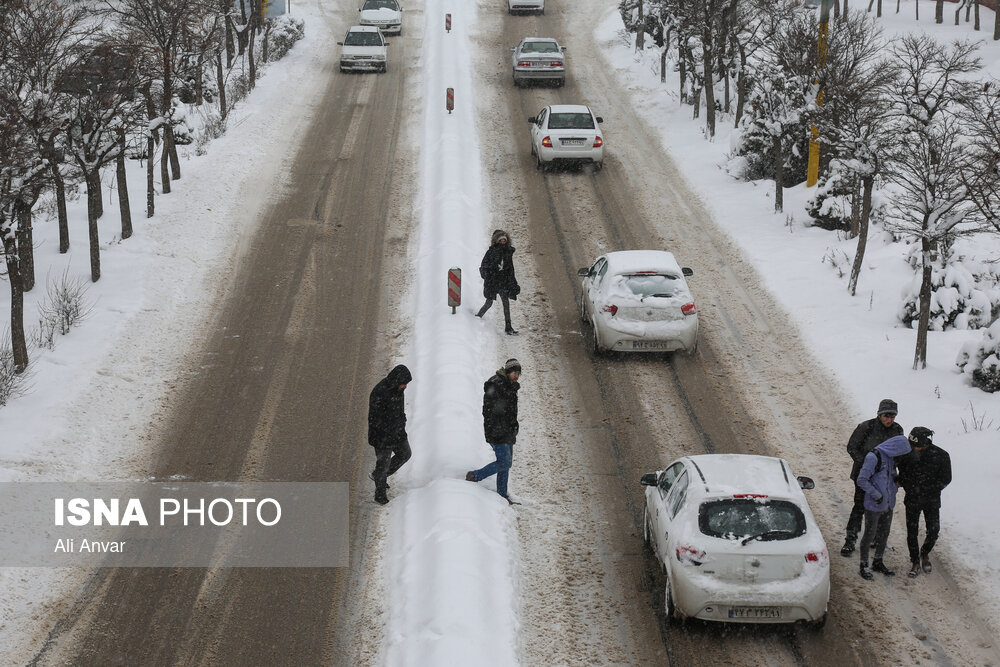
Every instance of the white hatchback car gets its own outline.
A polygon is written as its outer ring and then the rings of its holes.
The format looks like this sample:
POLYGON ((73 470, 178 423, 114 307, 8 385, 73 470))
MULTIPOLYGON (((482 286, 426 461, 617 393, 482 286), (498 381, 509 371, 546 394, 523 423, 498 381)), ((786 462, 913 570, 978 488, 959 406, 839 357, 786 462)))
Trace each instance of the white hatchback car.
POLYGON ((536 13, 544 15, 545 11, 545 0, 508 0, 508 8, 509 14, 522 13, 536 13))
POLYGON ((396 0, 366 0, 360 10, 360 24, 378 27, 385 34, 401 34, 402 26, 402 8, 396 0))
POLYGON ((535 116, 528 118, 530 124, 531 154, 536 160, 536 167, 540 170, 553 163, 591 163, 599 170, 603 165, 603 134, 599 126, 603 118, 596 116, 587 105, 552 105, 544 108, 535 116))
POLYGON ((626 352, 660 351, 669 352, 681 350, 692 353, 696 350, 699 324, 696 304, 685 279, 693 274, 692 268, 680 267, 672 253, 664 251, 634 250, 607 253, 598 258, 590 268, 579 269, 578 275, 582 277, 581 320, 592 326, 593 351, 598 354, 608 350, 626 352))
POLYGON ((820 628, 826 621, 830 587, 828 550, 802 491, 815 486, 809 477, 795 477, 784 459, 756 455, 714 454, 682 457, 664 470, 642 476, 645 492, 644 535, 666 572, 664 600, 668 620, 690 617, 713 621, 748 623, 787 623, 800 621, 820 628))
POLYGON ((337 42, 341 47, 340 68, 341 72, 352 71, 387 71, 387 48, 388 44, 378 28, 371 26, 352 26, 348 31, 343 42, 337 42))

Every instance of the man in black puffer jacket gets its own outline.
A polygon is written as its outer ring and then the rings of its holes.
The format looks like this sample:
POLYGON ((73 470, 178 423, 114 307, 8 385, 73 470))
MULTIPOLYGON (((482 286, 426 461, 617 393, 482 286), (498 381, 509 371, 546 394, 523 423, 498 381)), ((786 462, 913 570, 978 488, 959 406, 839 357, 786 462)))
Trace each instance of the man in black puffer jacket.
POLYGON ((854 430, 847 445, 847 450, 853 461, 853 465, 850 478, 855 483, 853 505, 847 526, 845 543, 841 550, 841 555, 847 557, 854 552, 864 513, 864 491, 856 485, 856 480, 867 455, 878 445, 892 437, 904 434, 902 426, 894 422, 898 411, 896 402, 890 399, 883 399, 879 405, 876 418, 861 422, 854 430))
POLYGON ((905 508, 908 550, 911 562, 910 577, 916 577, 921 569, 928 574, 932 569, 929 554, 937 540, 940 529, 941 492, 952 480, 950 455, 932 442, 933 430, 919 426, 911 430, 909 438, 912 448, 911 453, 897 460, 899 473, 898 480, 905 492, 905 508), (925 514, 926 536, 923 545, 918 548, 919 517, 921 513, 925 514))
POLYGON ((466 480, 476 482, 497 474, 497 492, 511 504, 520 504, 510 499, 507 488, 509 472, 512 465, 513 446, 519 430, 518 415, 518 398, 517 393, 520 388, 519 379, 521 371, 520 363, 512 358, 505 362, 504 367, 500 369, 484 383, 483 413, 485 438, 494 451, 497 460, 478 470, 470 471, 466 474, 466 480))
POLYGON ((368 419, 368 442, 376 451, 376 465, 374 471, 369 475, 376 487, 374 500, 380 504, 388 503, 387 492, 388 488, 387 477, 395 473, 412 456, 405 428, 406 420, 404 409, 404 391, 407 385, 412 379, 411 373, 405 365, 397 365, 373 389, 370 395, 368 419))

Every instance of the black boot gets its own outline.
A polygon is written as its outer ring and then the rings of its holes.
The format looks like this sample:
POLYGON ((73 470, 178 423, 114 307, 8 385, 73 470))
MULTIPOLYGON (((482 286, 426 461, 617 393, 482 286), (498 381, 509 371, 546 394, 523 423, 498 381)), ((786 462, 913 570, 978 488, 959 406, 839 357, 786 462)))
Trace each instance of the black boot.
POLYGON ((872 564, 871 571, 878 572, 886 576, 894 576, 895 572, 887 567, 884 563, 882 559, 875 559, 872 564))
POLYGON ((860 565, 859 573, 862 578, 866 580, 873 580, 874 576, 869 568, 868 564, 866 562, 862 562, 860 565))
POLYGON ((515 330, 509 322, 505 325, 505 333, 508 335, 517 335, 520 333, 519 332, 515 330))
POLYGON ((840 552, 843 557, 848 557, 854 552, 855 548, 854 540, 847 538, 840 552))
POLYGON ((386 505, 389 501, 387 497, 387 493, 384 489, 382 490, 376 490, 374 498, 375 502, 381 505, 386 505))

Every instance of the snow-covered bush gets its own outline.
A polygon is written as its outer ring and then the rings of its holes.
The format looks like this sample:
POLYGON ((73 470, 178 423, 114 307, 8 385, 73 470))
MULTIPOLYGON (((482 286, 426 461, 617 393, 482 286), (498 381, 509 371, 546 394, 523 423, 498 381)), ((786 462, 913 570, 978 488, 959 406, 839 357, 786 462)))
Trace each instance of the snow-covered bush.
MULTIPOLYGON (((988 326, 1000 313, 1000 276, 972 259, 953 253, 952 247, 944 247, 933 262, 931 282, 931 300, 929 330, 940 331, 951 329, 976 329, 988 326)), ((921 281, 919 270, 921 265, 919 243, 910 245, 910 251, 907 261, 918 272, 904 291, 899 316, 901 321, 912 328, 916 327, 919 316, 919 292, 921 281)))
POLYGON ((813 225, 829 230, 839 230, 846 231, 850 229, 852 214, 852 199, 853 181, 852 174, 848 173, 839 160, 832 160, 827 171, 823 173, 818 182, 815 193, 806 203, 806 211, 813 221, 813 225))
POLYGON ((178 145, 188 145, 194 142, 195 138, 195 131, 188 114, 188 105, 182 104, 178 98, 174 98, 173 101, 170 114, 170 119, 173 130, 173 134, 174 142, 178 145))
POLYGON ((273 20, 269 35, 269 51, 268 58, 273 61, 284 57, 291 49, 297 41, 304 37, 304 21, 300 19, 286 15, 282 15, 273 20))
POLYGON ((987 328, 982 339, 978 341, 969 341, 963 345, 956 361, 956 365, 969 379, 972 385, 990 393, 1000 391, 1000 319, 987 328))

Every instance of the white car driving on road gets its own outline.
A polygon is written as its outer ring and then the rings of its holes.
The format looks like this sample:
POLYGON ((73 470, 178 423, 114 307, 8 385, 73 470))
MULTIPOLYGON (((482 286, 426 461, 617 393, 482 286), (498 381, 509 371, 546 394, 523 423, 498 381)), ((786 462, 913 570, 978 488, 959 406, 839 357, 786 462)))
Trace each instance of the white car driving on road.
POLYGON ((815 487, 810 477, 795 477, 785 459, 765 456, 729 454, 685 456, 659 472, 645 474, 640 482, 645 486, 644 538, 654 551, 666 574, 664 604, 668 621, 687 617, 713 621, 748 623, 787 623, 801 621, 820 628, 826 621, 830 586, 828 550, 802 491, 815 487))
POLYGON ((603 165, 603 134, 598 124, 603 123, 603 118, 596 116, 588 106, 563 104, 544 107, 536 116, 527 119, 530 124, 531 154, 536 160, 536 167, 541 170, 554 163, 591 163, 599 170, 603 165))
POLYGON ((538 82, 551 82, 560 87, 565 84, 566 70, 564 52, 567 48, 562 46, 553 38, 528 37, 522 40, 517 47, 512 47, 512 73, 515 86, 520 86, 527 81, 538 82))
POLYGON ((691 353, 696 350, 699 324, 696 304, 685 279, 693 274, 692 268, 680 267, 672 253, 664 251, 632 250, 607 253, 598 258, 590 268, 579 269, 578 274, 583 278, 580 310, 582 322, 592 325, 592 340, 594 352, 599 354, 605 351, 636 352, 656 351, 669 352, 681 350, 691 353))
POLYGON ((341 45, 340 68, 341 72, 352 71, 372 71, 387 72, 387 43, 378 28, 371 26, 352 26, 348 31, 343 42, 336 42, 341 45))
POLYGON ((522 13, 536 13, 544 15, 545 11, 545 0, 508 0, 508 8, 509 14, 522 13))
POLYGON ((402 26, 402 8, 396 0, 366 0, 360 10, 360 24, 378 27, 385 34, 401 34, 402 26))

